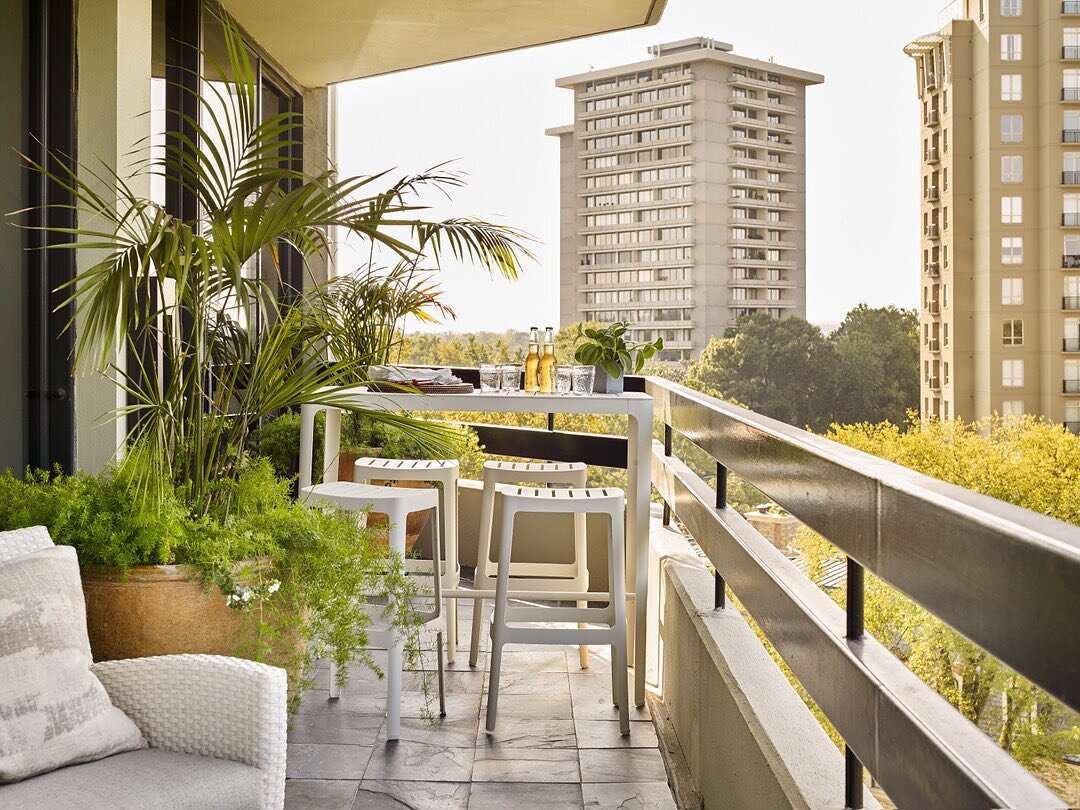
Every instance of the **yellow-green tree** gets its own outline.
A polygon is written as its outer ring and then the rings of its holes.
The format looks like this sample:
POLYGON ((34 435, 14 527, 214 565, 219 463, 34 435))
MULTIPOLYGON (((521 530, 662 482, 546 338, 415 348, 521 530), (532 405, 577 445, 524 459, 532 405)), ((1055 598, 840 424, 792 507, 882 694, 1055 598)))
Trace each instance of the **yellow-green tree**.
MULTIPOLYGON (((943 480, 1072 523, 1080 524, 1080 440, 1057 425, 1032 416, 1017 418, 996 418, 976 423, 932 421, 921 425, 913 417, 905 429, 891 423, 832 426, 828 438, 943 480)), ((866 580, 866 629, 969 719, 984 726, 1019 761, 1029 766, 1042 758, 1059 759, 1063 754, 1080 752, 1080 726, 1076 715, 890 586, 868 573, 866 580)), ((810 577, 817 578, 823 566, 840 552, 814 531, 803 530, 796 544, 808 560, 810 577)), ((840 588, 831 595, 843 605, 845 593, 840 588)))

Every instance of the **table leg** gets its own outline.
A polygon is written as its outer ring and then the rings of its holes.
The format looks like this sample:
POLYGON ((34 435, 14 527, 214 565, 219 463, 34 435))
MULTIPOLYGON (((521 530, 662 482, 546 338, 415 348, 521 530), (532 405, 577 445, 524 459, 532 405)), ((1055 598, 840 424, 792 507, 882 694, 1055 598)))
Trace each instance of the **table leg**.
POLYGON ((627 547, 626 564, 628 584, 632 582, 635 598, 633 611, 628 617, 628 655, 633 663, 634 673, 634 702, 639 708, 645 704, 647 605, 649 545, 650 459, 652 427, 652 399, 643 401, 630 415, 628 422, 628 456, 627 461, 629 497, 627 507, 627 547))

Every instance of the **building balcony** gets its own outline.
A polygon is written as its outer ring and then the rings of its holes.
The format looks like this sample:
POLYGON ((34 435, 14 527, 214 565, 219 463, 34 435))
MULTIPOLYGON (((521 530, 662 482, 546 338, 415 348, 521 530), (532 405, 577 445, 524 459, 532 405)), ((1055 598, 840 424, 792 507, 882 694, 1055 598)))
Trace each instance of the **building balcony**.
POLYGON ((1080 254, 1065 254, 1062 258, 1062 268, 1067 269, 1071 269, 1080 268, 1080 254))
POLYGON ((940 238, 940 230, 938 224, 929 224, 925 226, 924 232, 927 237, 935 240, 940 238))
POLYGON ((768 190, 791 191, 796 191, 798 187, 794 184, 781 181, 770 180, 766 178, 731 177, 728 184, 733 187, 743 187, 763 189, 768 190))
POLYGON ((1080 436, 1080 421, 1064 421, 1063 424, 1064 428, 1072 434, 1080 436))
POLYGON ((1076 338, 1063 338, 1062 345, 1062 351, 1068 353, 1080 352, 1080 337, 1076 338))
POLYGON ((734 105, 743 105, 757 109, 794 115, 798 112, 795 106, 786 104, 769 102, 766 98, 751 98, 733 94, 728 98, 728 103, 734 105))
MULTIPOLYGON (((776 221, 757 218, 733 217, 729 217, 726 223, 732 226, 739 227, 764 228, 784 230, 790 231, 796 229, 796 223, 789 221, 776 221)), ((756 208, 759 204, 755 202, 746 206, 749 208, 756 208)))
POLYGON ((1076 212, 1067 212, 1062 214, 1062 227, 1080 227, 1080 213, 1076 212))
POLYGON ((764 195, 749 197, 728 197, 728 204, 735 207, 754 208, 763 208, 772 210, 793 211, 797 208, 793 203, 767 200, 764 195))
POLYGON ((939 391, 941 388, 941 381, 940 377, 929 377, 926 381, 929 389, 935 391, 939 391))
POLYGON ((925 272, 932 277, 939 277, 941 271, 939 262, 934 261, 926 263, 925 268, 925 272))
POLYGON ((1063 87, 1061 93, 1061 100, 1067 102, 1073 102, 1080 101, 1080 87, 1063 87))
POLYGON ((940 306, 939 302, 935 300, 930 300, 926 305, 927 310, 931 315, 936 316, 940 315, 940 306))
POLYGON ((1080 129, 1064 129, 1062 132, 1062 142, 1068 144, 1073 144, 1080 143, 1080 129))
POLYGON ((1063 382, 1063 393, 1068 394, 1080 394, 1080 379, 1065 379, 1063 382))
POLYGON ((742 157, 731 154, 728 160, 729 165, 737 167, 744 167, 769 170, 780 172, 795 172, 797 167, 790 163, 784 162, 778 162, 756 158, 742 157))
POLYGON ((763 135, 760 137, 744 137, 732 135, 728 140, 728 145, 737 147, 739 146, 755 148, 761 148, 769 150, 791 154, 797 152, 797 147, 789 140, 769 140, 763 135))
POLYGON ((1062 171, 1062 185, 1080 185, 1080 171, 1062 171))
POLYGON ((758 89, 765 89, 774 92, 787 95, 794 95, 798 92, 795 86, 772 82, 766 80, 742 76, 733 75, 728 77, 728 83, 735 85, 758 89))
POLYGON ((936 201, 940 199, 939 187, 935 186, 928 186, 924 192, 924 199, 931 201, 936 201))
POLYGON ((926 126, 939 126, 939 115, 937 110, 928 110, 925 115, 924 122, 926 126))
POLYGON ((1062 5, 1062 15, 1069 16, 1080 15, 1080 0, 1063 0, 1062 5))
POLYGON ((935 74, 927 74, 926 77, 924 86, 926 90, 933 90, 937 88, 937 82, 935 74))
POLYGON ((938 147, 929 147, 924 154, 925 162, 933 164, 939 162, 940 158, 938 147))
POLYGON ((1080 296, 1063 296, 1062 301, 1062 309, 1066 311, 1080 311, 1080 296))
POLYGON ((940 352, 940 339, 935 337, 927 338, 927 347, 929 351, 934 352, 940 352))
POLYGON ((1061 57, 1063 60, 1072 61, 1080 60, 1080 46, 1063 46, 1061 50, 1061 57))

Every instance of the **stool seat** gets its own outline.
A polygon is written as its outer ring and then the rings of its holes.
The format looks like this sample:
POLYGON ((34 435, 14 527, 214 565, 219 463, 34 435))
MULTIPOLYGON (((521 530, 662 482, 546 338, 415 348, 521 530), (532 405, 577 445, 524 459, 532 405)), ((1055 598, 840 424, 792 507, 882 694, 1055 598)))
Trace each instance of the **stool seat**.
POLYGON ((458 460, 415 460, 372 457, 363 457, 356 460, 354 467, 354 481, 381 477, 390 480, 443 481, 450 477, 457 477, 460 466, 458 460))
POLYGON ((502 495, 504 508, 511 504, 517 512, 591 513, 610 513, 612 509, 624 503, 625 496, 622 490, 617 488, 582 488, 558 489, 500 485, 496 490, 502 495))
POLYGON ((408 513, 436 507, 438 503, 438 490, 432 489, 397 488, 350 482, 335 481, 308 486, 301 489, 302 498, 312 503, 328 502, 346 511, 362 511, 370 506, 372 512, 387 513, 392 505, 402 505, 408 513))
POLYGON ((582 487, 587 470, 587 465, 580 462, 563 463, 542 462, 486 461, 483 466, 485 480, 500 483, 554 484, 559 483, 582 487))

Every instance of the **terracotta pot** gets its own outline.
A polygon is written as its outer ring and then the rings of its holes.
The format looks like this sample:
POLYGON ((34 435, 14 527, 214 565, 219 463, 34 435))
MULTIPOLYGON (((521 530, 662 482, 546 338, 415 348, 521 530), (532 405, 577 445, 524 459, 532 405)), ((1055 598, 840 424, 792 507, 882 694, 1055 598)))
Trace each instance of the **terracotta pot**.
POLYGON ((376 447, 365 447, 352 450, 339 450, 338 477, 338 481, 348 481, 350 482, 354 480, 354 466, 357 459, 365 457, 380 457, 382 452, 382 448, 376 447))
MULTIPOLYGON (((424 511, 409 513, 406 523, 406 554, 411 552, 431 518, 433 510, 429 509, 424 511)), ((408 480, 398 481, 372 480, 372 484, 382 486, 429 489, 434 487, 429 482, 408 480)), ((368 518, 368 527, 386 527, 389 521, 387 515, 380 513, 372 513, 368 518)))
MULTIPOLYGON (((256 612, 246 612, 228 607, 224 596, 217 587, 204 585, 200 569, 185 565, 133 566, 125 579, 116 571, 83 572, 82 579, 91 649, 95 661, 187 653, 245 656, 245 651, 253 649, 257 638, 258 617, 256 612)), ((304 657, 304 640, 296 631, 288 629, 265 657, 268 662, 285 668, 289 672, 290 692, 301 673, 299 669, 304 657)))

